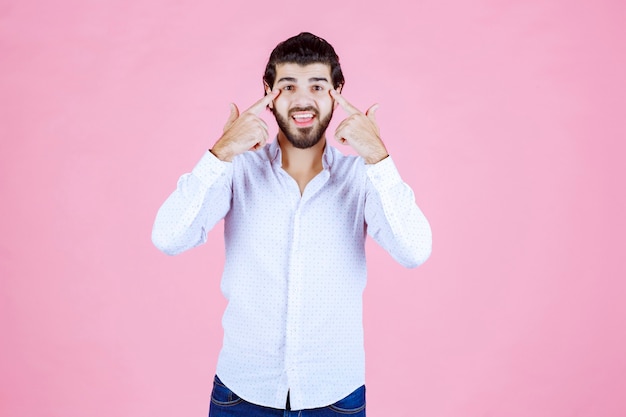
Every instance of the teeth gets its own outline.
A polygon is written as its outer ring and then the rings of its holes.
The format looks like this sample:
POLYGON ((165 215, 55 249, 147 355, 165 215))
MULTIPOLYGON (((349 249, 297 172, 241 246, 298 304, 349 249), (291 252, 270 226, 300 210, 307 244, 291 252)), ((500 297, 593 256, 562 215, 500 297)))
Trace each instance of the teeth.
POLYGON ((292 117, 295 119, 300 119, 298 120, 309 119, 313 117, 313 115, 311 114, 297 114, 292 117))

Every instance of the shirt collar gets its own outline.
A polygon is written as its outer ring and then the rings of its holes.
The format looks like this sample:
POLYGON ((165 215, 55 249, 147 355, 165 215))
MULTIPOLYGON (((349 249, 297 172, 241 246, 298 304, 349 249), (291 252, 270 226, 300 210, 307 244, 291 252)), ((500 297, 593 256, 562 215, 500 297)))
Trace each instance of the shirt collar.
MULTIPOLYGON (((278 142, 278 138, 276 136, 275 140, 268 145, 268 155, 270 160, 272 164, 277 164, 282 167, 282 155, 280 147, 278 142)), ((324 169, 329 169, 332 165, 335 157, 334 152, 335 150, 326 142, 322 158, 322 161, 324 169)))
POLYGON ((277 162, 280 166, 282 164, 281 153, 280 147, 278 143, 278 139, 277 136, 273 142, 272 142, 267 146, 269 159, 272 163, 273 164, 277 162))

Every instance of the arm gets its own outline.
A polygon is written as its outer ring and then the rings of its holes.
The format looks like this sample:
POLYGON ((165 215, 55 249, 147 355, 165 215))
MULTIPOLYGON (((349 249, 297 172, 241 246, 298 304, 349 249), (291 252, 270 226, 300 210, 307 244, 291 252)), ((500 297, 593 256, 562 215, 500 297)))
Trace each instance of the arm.
POLYGON ((176 189, 168 198, 158 211, 152 231, 152 241, 157 248, 169 255, 175 255, 206 242, 206 235, 213 226, 226 215, 230 207, 232 192, 231 186, 232 172, 232 164, 220 161, 212 153, 207 152, 190 173, 182 175, 178 181, 176 189))
POLYGON ((432 247, 432 235, 430 226, 426 218, 415 202, 413 191, 401 178, 390 156, 389 157, 376 164, 367 166, 367 186, 365 208, 365 218, 368 228, 368 234, 390 253, 394 259, 402 265, 409 268, 417 267, 429 258, 432 247))

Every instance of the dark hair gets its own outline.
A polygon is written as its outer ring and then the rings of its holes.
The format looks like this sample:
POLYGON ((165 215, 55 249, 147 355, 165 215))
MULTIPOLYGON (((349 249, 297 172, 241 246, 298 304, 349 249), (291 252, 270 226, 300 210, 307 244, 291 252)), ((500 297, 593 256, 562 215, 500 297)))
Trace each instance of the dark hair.
POLYGON ((317 36, 307 32, 303 32, 278 44, 274 49, 271 54, 265 70, 263 80, 272 88, 274 84, 276 75, 276 64, 293 63, 301 65, 307 65, 315 63, 319 63, 328 64, 330 67, 332 83, 335 89, 343 86, 345 82, 339 62, 339 58, 334 49, 328 42, 317 36))

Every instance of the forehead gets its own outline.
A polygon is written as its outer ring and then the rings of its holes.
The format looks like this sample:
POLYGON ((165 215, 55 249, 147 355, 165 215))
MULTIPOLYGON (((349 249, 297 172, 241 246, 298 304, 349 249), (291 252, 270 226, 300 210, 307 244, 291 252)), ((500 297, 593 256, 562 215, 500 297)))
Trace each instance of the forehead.
POLYGON ((301 65, 293 63, 284 63, 276 65, 276 82, 278 82, 284 78, 290 78, 299 81, 303 81, 307 82, 312 79, 324 78, 330 82, 331 82, 330 64, 316 63, 305 65, 301 65))

